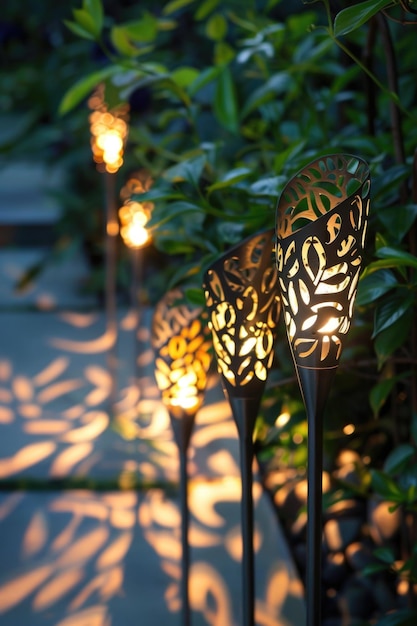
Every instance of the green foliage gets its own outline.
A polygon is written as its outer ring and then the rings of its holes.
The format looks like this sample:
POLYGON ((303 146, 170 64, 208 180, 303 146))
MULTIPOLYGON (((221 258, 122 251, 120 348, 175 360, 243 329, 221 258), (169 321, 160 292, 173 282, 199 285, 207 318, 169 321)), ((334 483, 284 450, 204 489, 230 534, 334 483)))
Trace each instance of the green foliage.
MULTIPOLYGON (((372 176, 372 203, 364 267, 357 296, 355 317, 328 409, 325 443, 326 464, 331 468, 338 451, 347 445, 370 459, 370 466, 362 463, 357 490, 363 497, 382 497, 404 512, 416 513, 416 484, 417 409, 413 392, 417 365, 416 324, 417 258, 416 254, 417 182, 415 151, 417 144, 417 120, 414 42, 416 27, 400 0, 343 1, 336 12, 329 0, 296 4, 276 1, 257 3, 247 0, 172 0, 159 5, 146 1, 127 9, 111 1, 104 16, 101 0, 82 0, 60 17, 67 27, 59 65, 68 68, 58 87, 43 81, 48 61, 45 52, 42 77, 34 78, 26 64, 17 89, 3 77, 3 94, 21 106, 35 89, 39 111, 51 110, 50 98, 61 115, 60 128, 77 127, 65 144, 74 163, 89 163, 88 144, 84 152, 77 146, 88 137, 88 112, 82 103, 96 85, 104 82, 107 98, 114 104, 142 98, 148 104, 132 112, 124 167, 119 174, 142 167, 148 170, 155 182, 150 190, 137 199, 155 202, 150 226, 156 251, 163 260, 156 269, 154 301, 171 285, 182 283, 191 301, 203 304, 201 275, 209 263, 230 246, 259 229, 274 226, 276 200, 290 175, 317 156, 341 151, 355 153, 369 162, 372 176), (387 43, 383 23, 388 27, 393 53, 387 43), (355 426, 350 439, 345 433, 346 424, 355 426)), ((259 456, 263 461, 296 467, 302 477, 306 462, 306 421, 282 325, 276 349, 276 358, 256 432, 259 456), (277 415, 289 413, 289 421, 276 422, 277 415)), ((410 613, 399 611, 379 622, 385 626, 410 623, 410 613)), ((76 215, 77 229, 64 222, 71 236, 81 237, 74 198, 66 216, 76 215)), ((84 200, 95 183, 92 177, 78 188, 84 200)), ((411 553, 402 575, 412 578, 415 558, 411 553)), ((392 567, 381 551, 375 568, 392 567)), ((95 225, 85 219, 89 240, 95 225)), ((29 129, 36 126, 36 117, 27 121, 29 129)), ((343 486, 349 495, 355 486, 343 486)))

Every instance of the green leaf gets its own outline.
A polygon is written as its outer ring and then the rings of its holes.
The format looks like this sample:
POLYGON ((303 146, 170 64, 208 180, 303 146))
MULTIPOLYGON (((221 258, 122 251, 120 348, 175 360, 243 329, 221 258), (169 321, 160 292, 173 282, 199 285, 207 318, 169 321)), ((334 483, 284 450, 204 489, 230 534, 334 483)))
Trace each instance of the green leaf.
POLYGON ((206 155, 198 155, 200 156, 185 160, 174 166, 168 169, 164 173, 164 178, 172 182, 185 181, 189 182, 196 187, 198 187, 202 172, 206 163, 206 155))
POLYGON ((400 242, 409 230, 417 217, 417 204, 408 204, 410 205, 389 207, 378 211, 378 217, 380 221, 386 229, 389 234, 391 241, 400 242))
POLYGON ((210 83, 216 80, 221 71, 221 68, 217 66, 213 66, 205 69, 198 75, 190 86, 188 90, 191 96, 195 95, 198 91, 210 83))
POLYGON ((381 233, 377 231, 375 238, 375 249, 377 252, 380 248, 387 247, 389 244, 386 237, 381 233))
POLYGON ((392 565, 395 561, 395 557, 394 553, 392 549, 388 547, 381 547, 374 550, 374 556, 375 556, 380 560, 387 564, 392 565))
MULTIPOLYGON (((177 218, 191 213, 197 216, 204 215, 202 208, 192 203, 184 201, 177 201, 167 205, 162 216, 157 215, 157 211, 154 211, 149 222, 150 226, 159 228, 163 225, 177 218)), ((188 246, 192 248, 193 242, 190 241, 188 246)))
POLYGON ((357 294, 356 303, 359 307, 373 302, 386 293, 398 285, 398 282, 394 274, 389 270, 383 270, 367 276, 360 280, 357 294))
POLYGON ((230 63, 235 57, 236 53, 232 46, 226 41, 216 41, 214 49, 214 61, 216 65, 224 66, 230 63))
POLYGON ((83 29, 91 34, 95 38, 100 34, 101 27, 95 23, 94 19, 90 13, 83 9, 73 9, 73 17, 76 23, 83 29))
POLYGON ((392 0, 368 0, 365 2, 361 2, 347 8, 339 12, 336 16, 334 24, 334 36, 339 37, 345 35, 361 26, 369 20, 374 15, 387 6, 392 4, 392 0))
POLYGON ((169 15, 193 3, 196 0, 171 0, 171 2, 168 2, 163 9, 163 14, 165 15, 169 15))
POLYGON ((126 23, 122 25, 129 38, 138 43, 146 43, 154 41, 155 38, 158 32, 158 20, 150 13, 146 11, 142 18, 138 20, 126 23))
POLYGON ((373 411, 374 417, 378 415, 380 410, 384 404, 387 398, 391 392, 396 382, 392 377, 391 379, 385 379, 380 382, 373 387, 370 392, 369 397, 370 403, 373 411))
POLYGON ((274 200, 278 195, 279 189, 283 187, 287 181, 285 177, 281 176, 274 176, 272 177, 262 178, 253 183, 250 187, 250 191, 252 195, 259 196, 265 196, 274 197, 274 200))
POLYGON ((210 193, 216 190, 226 188, 232 186, 238 182, 245 179, 252 174, 252 170, 247 168, 241 167, 228 171, 220 180, 213 184, 208 187, 207 190, 210 193))
POLYGON ((206 33, 209 38, 215 41, 220 41, 224 39, 227 33, 227 22, 225 18, 222 14, 218 13, 210 17, 206 25, 206 33))
POLYGON ((78 23, 67 20, 62 20, 66 26, 71 32, 77 36, 87 40, 96 41, 95 35, 78 24, 78 23))
POLYGON ((238 107, 235 87, 233 79, 233 76, 229 67, 223 67, 218 79, 216 86, 214 104, 214 109, 216 116, 222 125, 230 131, 237 134, 239 124, 238 119, 238 107))
POLYGON ((411 306, 401 318, 400 318, 390 326, 379 333, 376 337, 374 343, 374 347, 378 360, 378 369, 380 369, 388 358, 401 346, 406 343, 410 335, 412 322, 413 322, 413 310, 411 306))
POLYGON ((153 186, 150 190, 142 194, 133 194, 132 198, 140 202, 151 201, 159 201, 163 200, 170 199, 170 200, 183 198, 183 194, 176 192, 172 186, 159 181, 157 185, 153 186))
POLYGON ((122 26, 115 26, 111 28, 110 34, 110 38, 113 45, 117 51, 121 54, 129 57, 133 57, 137 56, 142 52, 139 48, 132 44, 129 34, 126 29, 122 26))
POLYGON ((185 88, 192 84, 199 77, 200 73, 196 68, 183 66, 177 69, 172 72, 171 75, 172 80, 181 87, 185 88))
POLYGON ((378 305, 375 311, 374 328, 372 338, 376 337, 378 333, 392 325, 404 315, 414 304, 414 294, 409 291, 405 293, 396 293, 390 296, 378 305))
POLYGON ((376 253, 380 259, 388 259, 394 264, 391 266, 396 267, 405 266, 410 267, 417 268, 417 257, 411 254, 400 249, 388 246, 386 246, 378 249, 376 253))
POLYGON ((205 298, 203 289, 201 288, 199 289, 194 287, 185 289, 185 295, 188 301, 192 304, 198 306, 205 307, 205 298))
POLYGON ((102 31, 104 14, 103 13, 103 8, 101 0, 83 0, 83 9, 89 13, 93 19, 99 32, 102 31))
POLYGON ((258 108, 267 101, 275 99, 277 95, 284 94, 288 89, 293 80, 287 72, 279 72, 271 77, 269 80, 251 94, 244 105, 242 113, 242 119, 244 119, 249 113, 258 108))
POLYGON ((390 474, 394 474, 399 472, 403 470, 405 466, 416 453, 416 449, 410 444, 405 443, 397 446, 388 456, 385 461, 384 466, 384 471, 390 474))
POLYGON ((361 574, 364 576, 370 576, 376 573, 383 572, 381 571, 385 571, 388 569, 386 564, 378 563, 373 563, 363 568, 361 574))
POLYGON ((220 0, 206 0, 200 4, 194 16, 197 21, 203 20, 220 4, 220 0))
POLYGON ((120 66, 116 65, 110 65, 81 79, 68 90, 61 101, 58 110, 60 115, 63 115, 68 112, 81 102, 83 98, 90 94, 93 89, 100 83, 108 78, 121 72, 120 66))
POLYGON ((406 496, 391 477, 381 471, 374 469, 370 469, 371 481, 371 485, 375 492, 384 498, 389 501, 401 503, 405 500, 406 496))

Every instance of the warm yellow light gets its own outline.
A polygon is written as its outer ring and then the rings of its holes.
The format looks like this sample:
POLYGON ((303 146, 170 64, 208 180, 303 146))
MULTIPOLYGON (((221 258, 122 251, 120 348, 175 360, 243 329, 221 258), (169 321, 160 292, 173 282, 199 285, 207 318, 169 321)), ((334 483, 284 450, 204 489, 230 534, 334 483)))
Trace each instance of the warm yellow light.
POLYGON ((183 374, 183 370, 180 370, 180 377, 174 386, 171 391, 171 397, 168 403, 173 407, 181 407, 186 410, 194 409, 198 407, 200 401, 197 387, 198 379, 196 374, 192 369, 188 369, 187 373, 183 374))
POLYGON ((404 579, 402 580, 400 580, 397 586, 397 592, 400 596, 404 596, 408 593, 410 585, 409 581, 408 581, 404 579))
POLYGON ((117 221, 109 221, 106 225, 106 230, 108 235, 111 236, 117 236, 119 232, 119 225, 117 221))
POLYGON ((339 326, 341 321, 341 317, 330 317, 324 325, 318 329, 318 332, 325 334, 329 334, 334 332, 339 326))
POLYGON ((276 419, 275 421, 275 425, 280 428, 283 428, 289 421, 291 417, 290 413, 287 411, 285 411, 279 415, 276 419))
POLYGON ((125 202, 123 206, 119 209, 119 217, 121 224, 121 235, 126 246, 133 248, 139 248, 145 245, 151 238, 146 226, 150 218, 151 212, 154 206, 152 202, 147 201, 143 203, 131 200, 131 196, 135 193, 142 193, 146 191, 151 187, 152 179, 144 173, 139 173, 128 180, 126 184, 121 191, 121 197, 125 202), (141 182, 140 176, 145 180, 141 182))
POLYGON ((121 235, 125 243, 128 247, 135 248, 139 248, 146 244, 149 240, 149 236, 148 232, 144 227, 139 224, 133 222, 121 228, 121 235))
POLYGON ((355 431, 355 426, 352 424, 347 424, 343 429, 344 434, 346 435, 350 435, 354 433, 355 431))
POLYGON ((128 107, 121 107, 111 112, 107 110, 107 106, 104 100, 104 89, 101 85, 89 100, 88 105, 93 111, 90 115, 91 146, 94 160, 98 165, 104 164, 105 168, 109 173, 116 173, 123 163, 123 156, 124 146, 128 131, 127 119, 128 107))
POLYGON ((138 248, 146 244, 150 238, 149 234, 145 226, 148 220, 148 216, 142 204, 137 202, 130 202, 119 209, 119 217, 122 225, 121 230, 121 235, 126 246, 133 248, 138 248))

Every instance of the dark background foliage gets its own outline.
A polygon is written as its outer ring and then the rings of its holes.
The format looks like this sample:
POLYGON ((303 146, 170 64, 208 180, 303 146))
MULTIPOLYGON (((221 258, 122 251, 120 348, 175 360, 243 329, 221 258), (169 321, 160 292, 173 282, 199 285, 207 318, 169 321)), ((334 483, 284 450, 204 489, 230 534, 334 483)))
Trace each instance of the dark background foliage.
MULTIPOLYGON (((102 287, 102 190, 90 155, 87 98, 95 84, 105 82, 108 106, 127 101, 131 106, 130 131, 124 165, 118 176, 119 188, 131 170, 145 168, 156 182, 147 196, 156 204, 151 221, 153 244, 146 251, 146 293, 141 296, 153 305, 170 285, 185 284, 189 298, 202 304, 201 273, 220 252, 259 228, 274 226, 276 201, 289 176, 318 155, 339 152, 354 153, 368 161, 372 175, 372 208, 366 255, 356 306, 355 320, 327 409, 325 435, 325 468, 333 478, 328 502, 356 496, 366 502, 387 501, 402 514, 401 533, 391 553, 378 556, 376 564, 395 580, 409 580, 409 608, 395 617, 377 616, 381 625, 408 623, 410 607, 414 609, 417 560, 416 508, 417 504, 417 395, 415 374, 417 361, 416 297, 417 133, 414 2, 371 0, 364 2, 304 2, 209 0, 198 2, 179 0, 165 3, 87 0, 63 5, 49 0, 40 3, 27 1, 3 7, 0 30, 4 62, 0 71, 0 96, 4 128, 0 160, 35 158, 64 168, 67 185, 53 190, 63 209, 51 250, 51 260, 82 246, 91 261, 91 279, 87 288, 100 294, 102 287), (345 481, 337 477, 338 458, 346 448, 358 454, 352 472, 345 481)), ((282 322, 275 362, 256 432, 258 457, 266 473, 290 467, 301 482, 306 464, 306 423, 282 322)), ((129 290, 128 265, 121 245, 119 275, 120 298, 129 290)))

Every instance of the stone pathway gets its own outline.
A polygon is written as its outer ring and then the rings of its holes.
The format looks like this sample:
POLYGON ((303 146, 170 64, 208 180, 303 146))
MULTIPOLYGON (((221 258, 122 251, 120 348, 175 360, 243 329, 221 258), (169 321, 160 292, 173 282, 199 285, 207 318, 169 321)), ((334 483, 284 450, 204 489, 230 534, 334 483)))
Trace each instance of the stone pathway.
MULTIPOLYGON (((0 621, 3 626, 128 626, 181 626, 180 593, 181 564, 180 519, 177 488, 178 456, 168 417, 153 379, 153 354, 149 344, 150 310, 142 311, 139 361, 135 364, 135 317, 127 310, 120 311, 118 323, 116 403, 110 408, 107 357, 108 338, 103 314, 81 301, 77 288, 86 270, 81 258, 50 269, 22 296, 13 292, 13 282, 37 250, 16 251, 0 251, 0 573, 0 621)), ((189 452, 189 482, 192 626, 241 626, 240 472, 236 429, 216 375, 212 375, 204 406, 197 415, 189 452)), ((269 499, 255 479, 256 626, 302 626, 306 619, 301 585, 269 499)))

